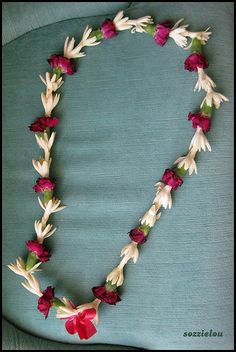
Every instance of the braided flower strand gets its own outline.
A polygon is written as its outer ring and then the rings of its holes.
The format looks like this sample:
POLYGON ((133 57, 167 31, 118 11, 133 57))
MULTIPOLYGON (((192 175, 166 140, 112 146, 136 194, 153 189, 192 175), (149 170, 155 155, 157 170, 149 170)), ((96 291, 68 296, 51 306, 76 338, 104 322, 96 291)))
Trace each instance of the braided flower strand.
POLYGON ((194 171, 197 175, 197 165, 195 160, 197 153, 207 149, 211 152, 211 147, 205 135, 211 129, 211 119, 214 108, 218 109, 223 101, 229 101, 224 95, 213 90, 217 86, 204 70, 210 65, 202 53, 202 48, 207 42, 211 34, 207 29, 201 32, 189 32, 187 24, 183 25, 181 19, 173 26, 170 20, 155 24, 152 16, 146 16, 136 19, 125 18, 123 11, 119 11, 113 19, 106 19, 96 31, 87 26, 84 31, 81 41, 76 45, 75 39, 67 37, 64 44, 64 55, 54 54, 47 60, 53 72, 46 72, 45 77, 39 76, 47 90, 41 93, 41 99, 44 110, 44 115, 37 118, 28 128, 35 133, 36 142, 43 151, 43 155, 37 160, 32 160, 33 167, 40 176, 33 187, 34 191, 39 194, 38 200, 43 212, 41 219, 34 222, 36 237, 27 241, 26 247, 29 253, 25 261, 20 256, 15 262, 8 265, 11 270, 25 279, 22 286, 32 293, 38 296, 38 310, 47 318, 52 306, 57 310, 56 317, 65 321, 65 328, 69 334, 78 333, 79 339, 88 339, 96 333, 95 325, 99 322, 98 311, 101 302, 114 305, 121 301, 117 288, 124 283, 124 268, 130 259, 136 264, 139 256, 138 246, 146 242, 151 229, 161 217, 160 209, 172 208, 172 192, 177 190, 183 183, 183 177, 188 172, 190 176, 194 171), (156 194, 150 207, 140 220, 140 224, 128 232, 131 241, 123 247, 120 254, 122 258, 120 262, 107 276, 103 285, 93 287, 92 292, 95 297, 91 302, 77 306, 65 297, 61 299, 55 296, 55 287, 49 286, 42 291, 39 280, 34 275, 37 271, 41 271, 41 264, 50 260, 51 256, 50 250, 44 245, 44 241, 55 233, 56 229, 48 221, 52 213, 63 210, 66 206, 61 204, 61 200, 55 197, 56 181, 50 177, 50 168, 52 160, 51 152, 56 136, 54 129, 59 124, 59 118, 51 113, 60 101, 60 94, 56 93, 63 83, 62 76, 66 74, 71 75, 76 73, 76 69, 72 60, 87 56, 81 50, 87 46, 96 46, 104 39, 111 39, 119 35, 119 31, 129 30, 133 33, 145 33, 153 37, 154 42, 162 48, 170 37, 178 46, 185 49, 191 49, 191 53, 184 62, 184 69, 198 74, 198 79, 194 91, 205 91, 206 95, 199 107, 199 111, 189 113, 187 117, 196 131, 190 142, 188 153, 178 158, 172 167, 165 170, 161 180, 156 183, 156 194))

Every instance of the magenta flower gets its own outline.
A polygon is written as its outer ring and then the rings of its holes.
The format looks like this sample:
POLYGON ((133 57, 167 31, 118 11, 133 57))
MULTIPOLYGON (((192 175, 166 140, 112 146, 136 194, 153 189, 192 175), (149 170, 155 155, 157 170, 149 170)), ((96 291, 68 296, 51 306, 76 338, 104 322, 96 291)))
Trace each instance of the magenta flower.
POLYGON ((187 58, 184 63, 184 68, 189 71, 197 71, 198 68, 203 68, 203 69, 208 67, 208 62, 205 58, 204 56, 199 53, 191 53, 187 58))
POLYGON ((203 114, 202 112, 194 113, 190 112, 188 115, 188 120, 191 120, 192 122, 192 126, 193 128, 197 128, 199 126, 204 132, 208 132, 210 130, 211 126, 211 119, 203 114))
POLYGON ((40 312, 45 315, 45 319, 47 319, 49 312, 50 308, 52 307, 54 295, 54 288, 53 288, 50 286, 49 286, 42 292, 43 294, 38 300, 38 307, 37 307, 40 312))
POLYGON ((169 34, 171 30, 171 28, 170 28, 172 24, 171 23, 168 19, 167 21, 166 21, 162 23, 157 25, 156 28, 156 32, 154 36, 154 39, 157 44, 161 46, 163 46, 166 42, 169 36, 169 34))
POLYGON ((94 296, 101 300, 102 301, 109 304, 114 305, 118 302, 122 300, 121 299, 118 294, 116 290, 112 291, 107 291, 106 287, 104 286, 96 286, 98 287, 93 287, 92 289, 94 296))
POLYGON ((165 183, 171 187, 175 190, 180 186, 182 185, 183 181, 179 176, 175 174, 173 170, 169 169, 166 169, 163 175, 162 180, 165 183))
POLYGON ((47 60, 50 65, 52 68, 60 70, 63 73, 70 75, 75 74, 73 73, 77 71, 76 70, 74 66, 68 58, 55 54, 54 54, 47 60))
POLYGON ((29 251, 35 253, 38 258, 41 262, 45 262, 50 260, 49 259, 51 256, 50 251, 46 249, 43 245, 39 243, 35 240, 36 241, 30 240, 26 242, 26 246, 29 251))
POLYGON ((36 121, 29 126, 28 126, 31 131, 38 132, 42 132, 46 130, 46 128, 50 128, 55 126, 57 125, 59 121, 57 117, 50 117, 47 116, 43 117, 38 117, 36 121))
POLYGON ((37 184, 33 186, 33 188, 37 193, 44 192, 46 190, 50 190, 54 189, 55 185, 55 184, 50 178, 46 177, 44 178, 38 178, 36 182, 37 184))
POLYGON ((108 19, 107 19, 102 23, 101 28, 101 30, 103 34, 103 36, 107 39, 109 39, 117 35, 118 35, 118 31, 117 33, 115 25, 112 20, 108 19))
POLYGON ((131 240, 139 244, 142 244, 146 242, 147 240, 147 235, 146 237, 144 231, 143 231, 139 229, 141 228, 137 227, 133 229, 129 232, 129 238, 130 236, 131 240))

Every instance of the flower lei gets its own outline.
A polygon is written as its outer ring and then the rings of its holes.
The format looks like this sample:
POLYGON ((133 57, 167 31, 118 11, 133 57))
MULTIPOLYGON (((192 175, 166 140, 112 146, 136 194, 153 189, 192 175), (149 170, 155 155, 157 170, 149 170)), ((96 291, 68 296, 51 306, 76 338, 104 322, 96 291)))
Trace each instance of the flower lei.
POLYGON ((52 73, 46 72, 45 78, 39 76, 46 87, 46 92, 40 94, 45 113, 43 117, 39 117, 28 128, 35 133, 36 141, 39 147, 43 149, 44 155, 37 160, 32 160, 33 166, 40 176, 33 187, 36 193, 42 193, 43 200, 38 197, 38 201, 44 212, 41 219, 35 221, 36 239, 27 241, 26 246, 29 252, 25 262, 20 256, 15 262, 7 265, 13 272, 24 277, 23 287, 39 297, 38 302, 38 309, 47 319, 51 306, 57 309, 56 317, 65 321, 65 327, 69 334, 78 333, 80 339, 88 339, 96 333, 95 324, 98 324, 98 309, 101 302, 114 305, 121 300, 116 288, 123 284, 124 279, 123 268, 131 258, 135 264, 139 255, 138 246, 147 241, 149 232, 161 215, 160 208, 171 208, 172 204, 171 190, 177 190, 183 183, 182 177, 188 172, 190 176, 194 171, 197 175, 197 166, 195 160, 196 152, 206 151, 206 147, 211 152, 211 147, 205 135, 210 130, 213 108, 218 109, 223 101, 228 101, 227 97, 213 90, 216 86, 212 79, 203 70, 208 67, 208 61, 202 54, 202 48, 208 40, 211 34, 208 27, 205 31, 197 32, 191 32, 187 30, 188 25, 180 25, 184 19, 180 19, 173 27, 169 20, 159 24, 155 24, 151 16, 147 16, 132 20, 124 16, 123 11, 119 11, 113 20, 107 18, 98 29, 93 31, 89 26, 86 27, 81 40, 77 46, 74 38, 66 37, 63 56, 56 54, 51 55, 48 61, 52 69, 52 73), (64 209, 66 205, 61 205, 61 201, 53 196, 56 181, 49 177, 49 171, 52 160, 50 153, 57 133, 51 130, 59 123, 59 119, 51 114, 53 110, 59 102, 60 94, 54 93, 63 85, 62 74, 73 75, 76 71, 71 59, 84 57, 85 53, 80 50, 87 46, 94 46, 100 44, 102 39, 110 39, 118 35, 119 31, 129 30, 133 33, 137 32, 151 35, 157 45, 164 46, 168 38, 172 38, 179 47, 186 49, 191 48, 192 53, 187 57, 184 63, 184 69, 198 73, 198 79, 194 91, 205 90, 206 94, 197 112, 189 112, 188 117, 196 131, 189 145, 189 152, 175 161, 173 167, 165 170, 161 180, 155 184, 157 188, 155 197, 150 208, 140 220, 140 224, 129 232, 131 242, 123 247, 121 251, 122 261, 107 275, 104 285, 91 288, 95 298, 92 302, 77 306, 65 297, 61 299, 55 296, 55 288, 48 286, 45 290, 41 289, 39 280, 33 274, 39 270, 40 263, 49 261, 51 256, 50 250, 45 247, 44 240, 53 234, 56 230, 48 221, 51 214, 64 209))

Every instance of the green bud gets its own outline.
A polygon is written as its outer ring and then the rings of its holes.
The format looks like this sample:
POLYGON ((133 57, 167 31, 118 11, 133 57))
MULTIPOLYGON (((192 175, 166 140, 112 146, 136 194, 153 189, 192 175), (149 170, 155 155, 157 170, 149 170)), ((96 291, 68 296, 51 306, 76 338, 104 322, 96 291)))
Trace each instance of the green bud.
POLYGON ((202 53, 202 48, 201 41, 199 39, 195 38, 194 38, 192 42, 192 44, 191 48, 192 52, 202 53))
POLYGON ((156 25, 154 24, 147 24, 144 28, 145 32, 150 35, 153 36, 155 35, 156 31, 156 25))
POLYGON ((178 167, 174 170, 175 174, 181 177, 182 177, 187 173, 187 169, 186 171, 183 165, 181 168, 178 168, 178 167))
POLYGON ((213 110, 212 106, 208 106, 205 101, 201 109, 201 111, 203 114, 208 116, 211 117, 212 113, 212 108, 213 110))
POLYGON ((104 37, 102 31, 99 29, 92 31, 90 35, 89 34, 89 38, 94 37, 92 36, 96 36, 96 39, 99 40, 103 39, 104 37))
POLYGON ((109 292, 115 291, 117 287, 116 285, 112 284, 112 281, 109 281, 105 283, 106 290, 109 292))
POLYGON ((26 271, 30 270, 37 262, 38 260, 38 258, 34 252, 29 252, 26 263, 26 271))
POLYGON ((45 190, 41 193, 43 193, 44 199, 44 204, 46 205, 49 201, 50 200, 52 199, 53 195, 53 190, 45 190))
POLYGON ((147 236, 151 229, 151 227, 149 225, 145 224, 141 224, 139 227, 139 229, 145 233, 145 236, 147 236))
POLYGON ((58 308, 56 307, 65 306, 65 305, 59 298, 55 297, 54 297, 52 301, 52 303, 53 307, 58 308))
POLYGON ((56 79, 59 79, 62 74, 62 72, 60 68, 53 68, 53 74, 56 74, 56 79))

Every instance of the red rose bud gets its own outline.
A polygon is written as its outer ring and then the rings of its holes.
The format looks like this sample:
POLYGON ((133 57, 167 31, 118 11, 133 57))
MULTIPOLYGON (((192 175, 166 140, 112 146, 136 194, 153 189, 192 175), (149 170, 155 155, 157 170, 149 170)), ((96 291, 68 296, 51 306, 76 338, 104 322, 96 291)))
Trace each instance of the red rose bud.
POLYGON ((27 248, 30 252, 34 252, 40 261, 43 262, 49 261, 49 259, 51 256, 50 251, 46 249, 43 245, 39 243, 35 240, 36 241, 30 240, 26 242, 26 246, 27 248))
POLYGON ((183 181, 179 176, 175 174, 173 170, 169 169, 166 169, 163 175, 162 180, 165 183, 171 187, 175 190, 180 186, 182 185, 183 181))
POLYGON ((36 182, 37 184, 33 186, 33 188, 37 193, 44 192, 46 190, 53 190, 55 188, 55 184, 50 178, 44 177, 46 178, 38 178, 36 182))
POLYGON ((54 288, 53 288, 50 286, 49 286, 42 292, 43 294, 38 300, 38 307, 37 307, 40 312, 45 315, 45 319, 48 317, 49 311, 53 304, 54 294, 54 288))
POLYGON ((191 53, 187 58, 184 63, 184 68, 189 71, 197 71, 197 68, 203 68, 203 69, 208 67, 208 62, 205 58, 204 56, 199 53, 191 53))
POLYGON ((154 36, 154 39, 157 44, 161 46, 163 46, 166 42, 169 36, 169 34, 171 30, 171 28, 170 28, 172 24, 171 23, 168 19, 167 21, 166 21, 162 23, 157 25, 156 28, 156 32, 154 36))
POLYGON ((131 240, 139 244, 142 244, 146 242, 147 240, 147 236, 145 236, 145 232, 143 231, 138 227, 137 227, 133 229, 129 232, 129 238, 130 236, 131 240))
POLYGON ((118 31, 117 33, 115 25, 112 20, 108 19, 107 19, 102 23, 101 28, 101 30, 103 34, 103 36, 107 39, 109 39, 117 35, 118 35, 118 31))
POLYGON ((46 130, 46 128, 50 128, 56 126, 58 123, 59 122, 57 117, 48 117, 44 116, 46 117, 38 117, 36 121, 29 126, 28 126, 31 131, 36 132, 42 132, 46 130))
POLYGON ((74 74, 76 71, 74 66, 68 58, 55 54, 54 54, 47 60, 51 67, 55 69, 59 70, 63 73, 70 75, 74 74))
POLYGON ((194 113, 190 112, 188 115, 188 120, 191 120, 192 122, 192 127, 194 128, 201 127, 204 132, 208 132, 210 130, 211 126, 211 119, 200 112, 198 113, 194 113))
POLYGON ((117 302, 121 301, 121 299, 118 294, 116 290, 110 291, 107 290, 105 286, 96 286, 98 287, 93 287, 92 289, 94 296, 102 301, 111 305, 115 305, 117 302))

